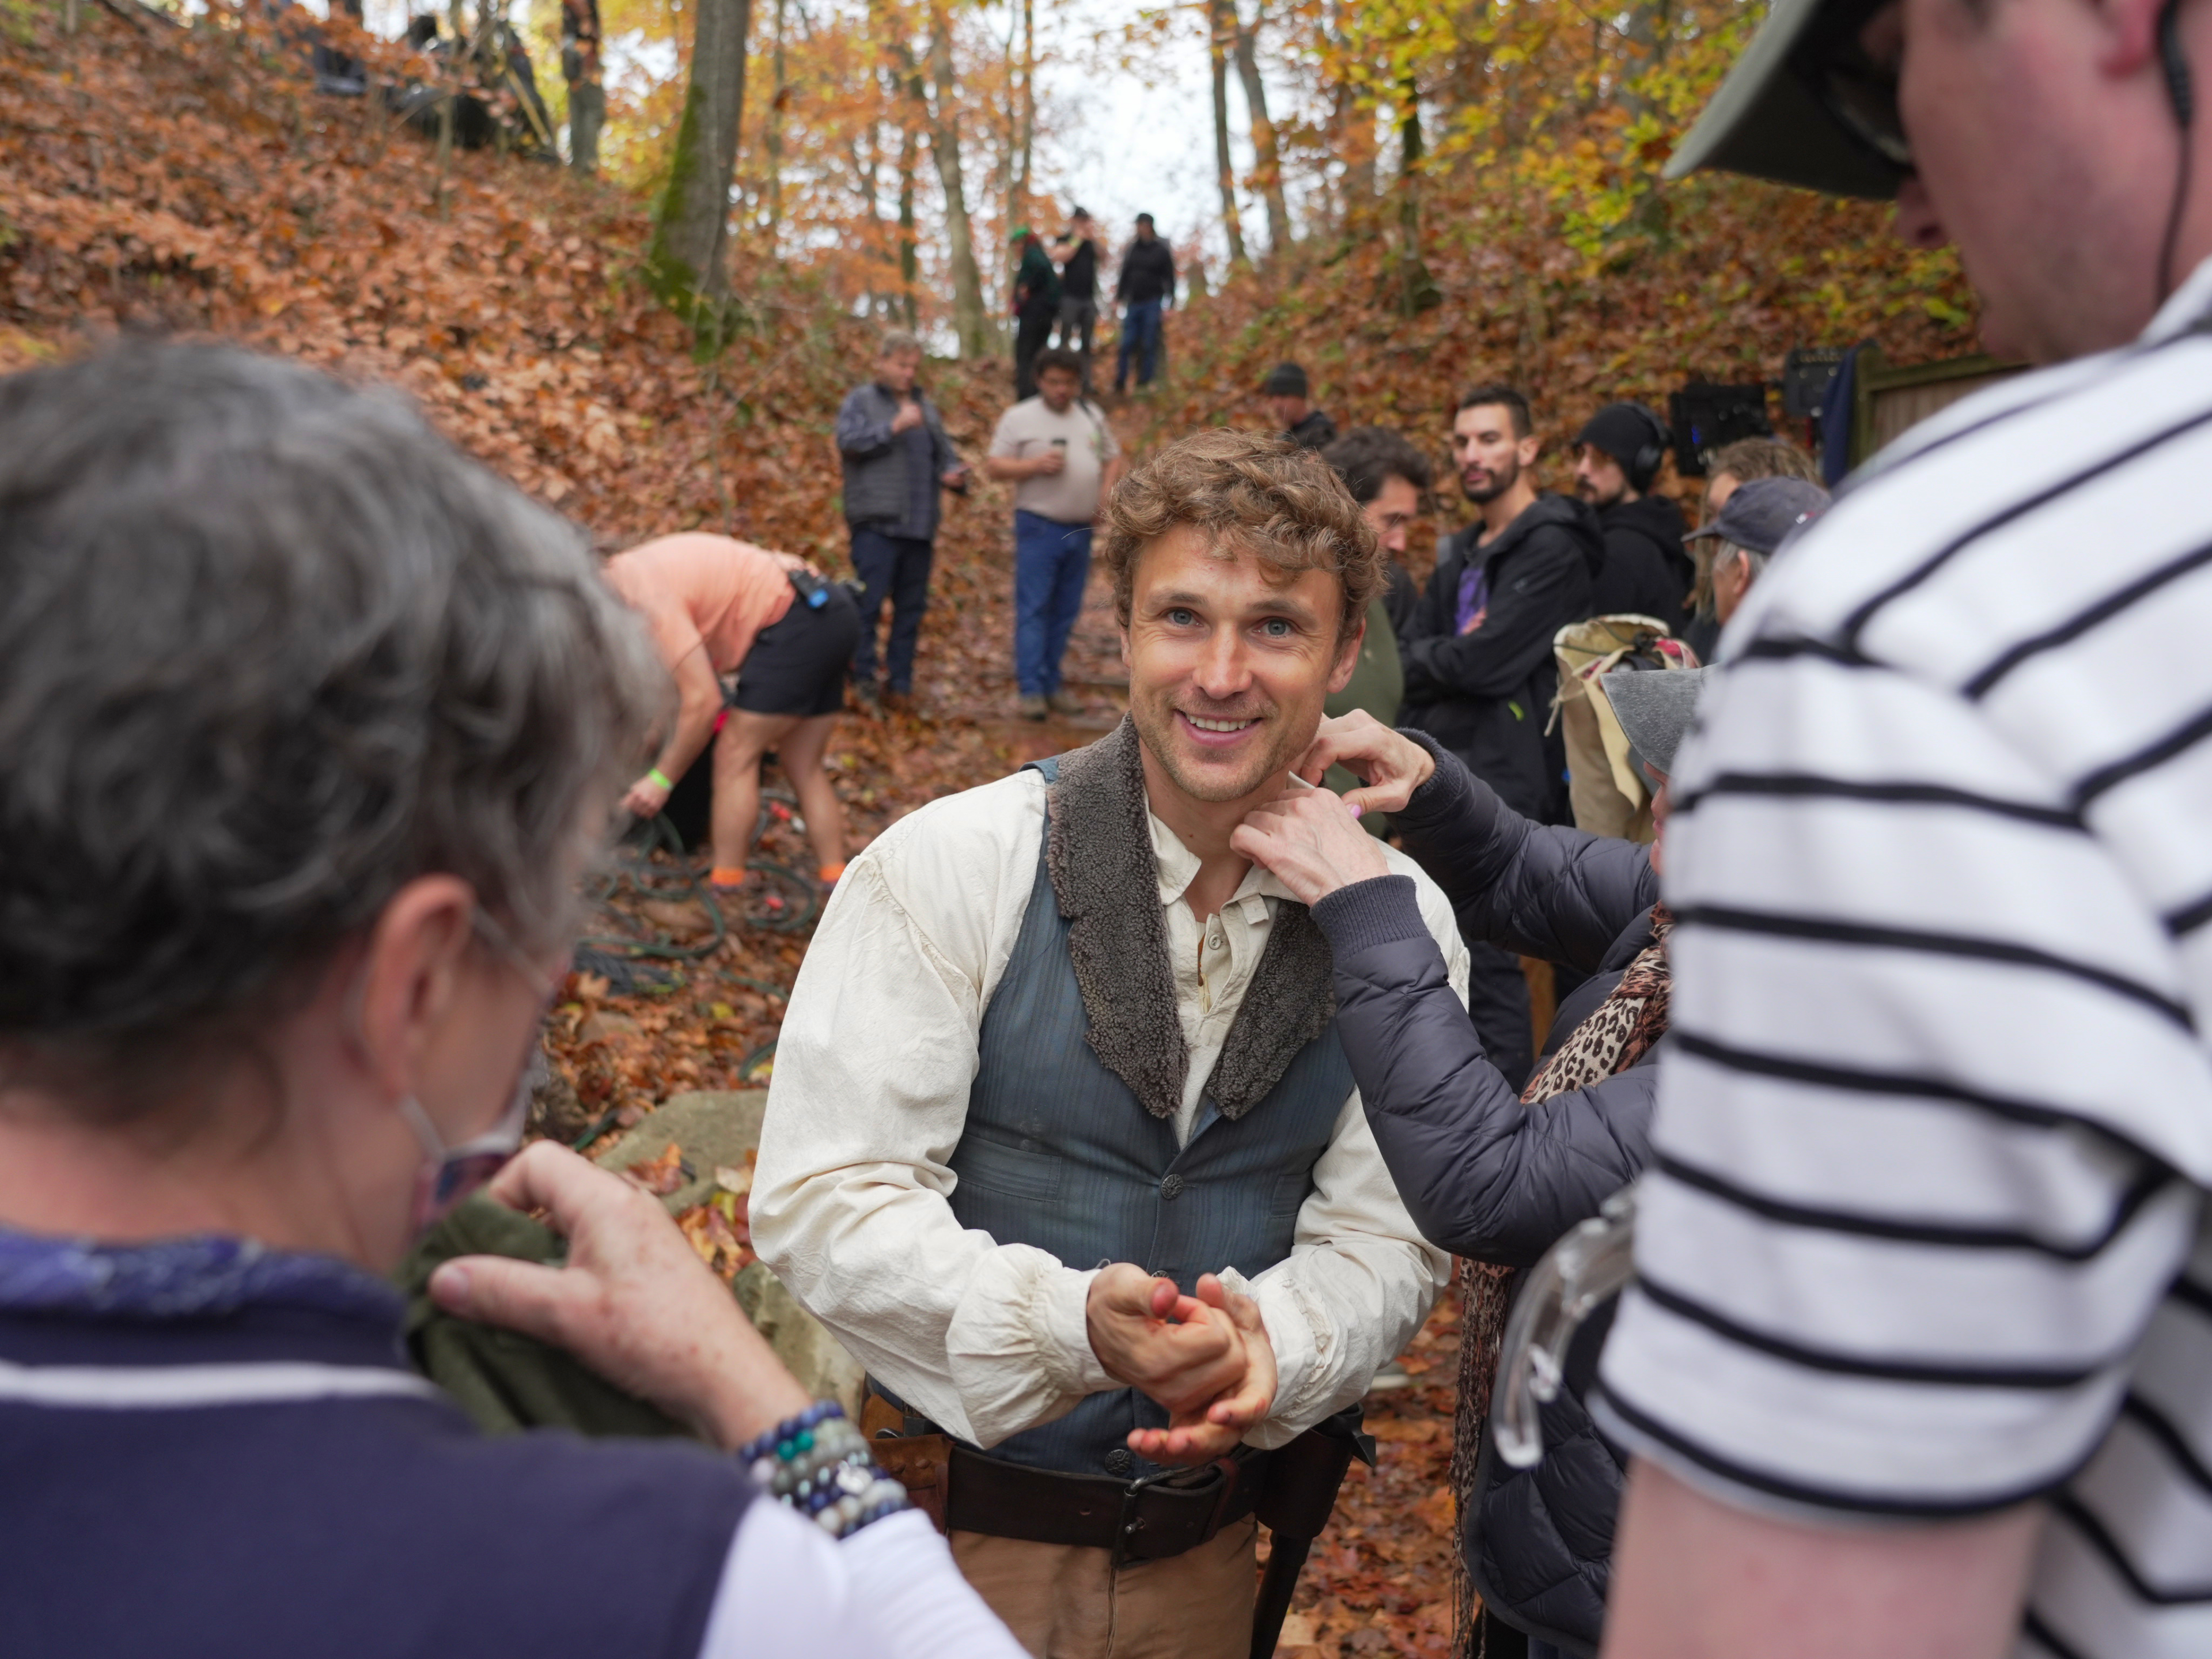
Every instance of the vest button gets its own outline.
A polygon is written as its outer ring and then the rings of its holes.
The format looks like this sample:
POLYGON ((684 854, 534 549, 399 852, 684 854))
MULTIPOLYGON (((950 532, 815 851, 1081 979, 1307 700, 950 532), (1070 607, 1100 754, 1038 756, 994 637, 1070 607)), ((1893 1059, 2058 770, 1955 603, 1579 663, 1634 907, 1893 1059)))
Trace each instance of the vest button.
POLYGON ((1133 1471, 1135 1462, 1133 1455, 1126 1448, 1116 1447, 1107 1452, 1103 1460, 1103 1467, 1109 1474, 1118 1477, 1126 1477, 1133 1471))
POLYGON ((1161 1183, 1160 1191, 1164 1199, 1172 1200, 1179 1196, 1184 1187, 1183 1178, 1179 1175, 1171 1173, 1165 1177, 1161 1183))

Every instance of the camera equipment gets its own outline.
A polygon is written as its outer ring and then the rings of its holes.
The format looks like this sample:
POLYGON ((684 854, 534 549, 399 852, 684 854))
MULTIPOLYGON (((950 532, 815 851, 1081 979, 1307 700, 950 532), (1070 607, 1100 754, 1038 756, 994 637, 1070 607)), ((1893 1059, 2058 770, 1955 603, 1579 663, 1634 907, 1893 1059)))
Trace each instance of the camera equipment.
POLYGON ((811 609, 820 609, 827 603, 830 596, 830 583, 826 579, 803 567, 794 566, 787 570, 787 578, 805 604, 811 609))

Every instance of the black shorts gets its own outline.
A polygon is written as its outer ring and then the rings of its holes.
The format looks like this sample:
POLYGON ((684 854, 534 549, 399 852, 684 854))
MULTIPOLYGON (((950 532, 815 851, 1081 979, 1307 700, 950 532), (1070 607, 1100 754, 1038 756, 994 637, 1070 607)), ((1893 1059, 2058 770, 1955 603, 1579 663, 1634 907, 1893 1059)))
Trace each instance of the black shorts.
POLYGON ((817 716, 838 713, 843 707, 845 675, 860 635, 859 612, 848 589, 834 581, 827 587, 824 605, 811 608, 799 593, 784 617, 759 633, 739 666, 736 690, 730 698, 731 708, 766 715, 817 716))

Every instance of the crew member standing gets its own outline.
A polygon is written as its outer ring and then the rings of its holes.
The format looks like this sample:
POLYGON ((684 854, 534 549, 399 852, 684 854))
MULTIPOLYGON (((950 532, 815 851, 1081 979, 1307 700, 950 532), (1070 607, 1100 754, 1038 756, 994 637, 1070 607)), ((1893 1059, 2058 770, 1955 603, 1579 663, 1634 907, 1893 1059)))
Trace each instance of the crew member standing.
POLYGON ((836 417, 836 435, 842 467, 844 511, 852 532, 851 560, 865 586, 860 609, 861 633, 851 664, 856 696, 865 709, 877 707, 879 696, 896 712, 910 708, 918 635, 927 602, 942 489, 965 489, 967 470, 954 450, 934 403, 916 383, 923 352, 912 334, 893 330, 884 336, 871 380, 849 392, 836 417), (876 679, 878 626, 886 603, 891 610, 885 687, 879 692, 876 679))
POLYGON ((1057 343, 1061 349, 1077 353, 1082 366, 1082 393, 1087 397, 1092 390, 1091 360, 1096 319, 1099 250, 1095 220, 1079 206, 1073 210, 1066 235, 1049 250, 1060 268, 1061 295, 1057 343))
POLYGON ((1015 482, 1015 655, 1021 714, 1033 720, 1080 711, 1080 701, 1061 689, 1061 664, 1070 634, 1080 612, 1090 568, 1093 524, 1104 494, 1111 490, 1122 466, 1119 446, 1101 412, 1080 394, 1081 360, 1066 349, 1049 348, 1036 362, 1039 395, 1007 409, 997 425, 984 465, 990 477, 1015 482))

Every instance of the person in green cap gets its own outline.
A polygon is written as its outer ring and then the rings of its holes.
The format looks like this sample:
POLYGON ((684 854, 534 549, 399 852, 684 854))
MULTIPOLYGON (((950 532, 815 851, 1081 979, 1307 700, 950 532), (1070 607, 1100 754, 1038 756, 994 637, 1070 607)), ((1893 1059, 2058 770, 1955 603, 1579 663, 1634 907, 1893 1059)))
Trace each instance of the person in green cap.
POLYGON ((1046 346, 1059 316, 1063 290, 1060 275, 1041 239, 1027 224, 1016 227, 1009 240, 1020 254, 1014 282, 1012 310, 1018 324, 1014 352, 1015 395, 1018 402, 1037 395, 1033 366, 1037 354, 1046 346))
POLYGON ((2212 136, 2193 116, 2212 28, 2206 0, 1781 0, 1668 168, 1720 167, 1830 192, 1895 198, 1899 233, 1922 248, 1954 241, 1978 295, 1984 344, 2050 367, 1954 405, 1878 454, 1773 561, 1733 623, 1673 779, 1663 896, 1674 915, 1672 1053, 1662 1062, 1651 1167, 1638 1186, 1635 1268, 1599 1369, 1599 1425, 1635 1457, 1621 1518, 1604 1651, 1608 1659, 2174 1656, 2212 1652, 2212 670, 2185 649, 2212 605, 2212 136))

